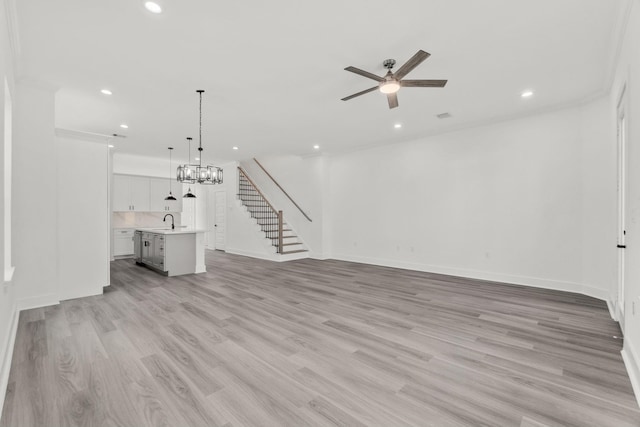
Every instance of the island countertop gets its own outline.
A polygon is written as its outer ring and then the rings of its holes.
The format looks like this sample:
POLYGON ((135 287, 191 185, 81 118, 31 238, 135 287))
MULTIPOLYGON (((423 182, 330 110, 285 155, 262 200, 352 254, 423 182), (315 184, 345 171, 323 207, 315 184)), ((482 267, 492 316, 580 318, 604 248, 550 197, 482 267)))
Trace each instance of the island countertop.
POLYGON ((167 228, 137 228, 134 230, 138 231, 151 233, 158 234, 168 235, 181 234, 189 234, 204 233, 209 230, 201 229, 186 228, 180 227, 176 227, 175 229, 167 228))

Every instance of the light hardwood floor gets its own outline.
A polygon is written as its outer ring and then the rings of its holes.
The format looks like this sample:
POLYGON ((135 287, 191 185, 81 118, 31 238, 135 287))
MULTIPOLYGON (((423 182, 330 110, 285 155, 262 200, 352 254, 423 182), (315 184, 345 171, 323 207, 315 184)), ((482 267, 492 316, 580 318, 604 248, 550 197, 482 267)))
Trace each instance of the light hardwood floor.
POLYGON ((207 274, 166 278, 125 260, 112 263, 112 286, 101 296, 65 301, 61 305, 21 312, 6 401, 0 426, 298 426, 640 426, 640 414, 620 355, 621 341, 612 337, 620 333, 602 301, 573 294, 337 261, 302 260, 278 263, 207 251, 207 274))

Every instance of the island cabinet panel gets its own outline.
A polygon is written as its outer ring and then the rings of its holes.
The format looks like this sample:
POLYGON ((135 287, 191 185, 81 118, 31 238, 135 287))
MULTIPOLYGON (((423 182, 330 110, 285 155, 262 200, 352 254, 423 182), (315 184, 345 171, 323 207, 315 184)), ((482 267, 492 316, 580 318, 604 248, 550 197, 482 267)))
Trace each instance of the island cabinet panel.
POLYGON ((138 230, 135 233, 134 243, 135 259, 138 264, 146 266, 156 271, 172 276, 206 272, 206 268, 199 265, 199 259, 203 257, 198 255, 199 251, 204 253, 204 246, 197 243, 202 239, 203 231, 193 232, 169 231, 156 233, 148 231, 138 230))
POLYGON ((149 211, 150 195, 150 179, 147 177, 142 177, 123 175, 114 175, 113 182, 113 187, 112 210, 117 212, 128 211, 142 212, 149 211))
POLYGON ((113 243, 114 241, 113 256, 118 257, 129 256, 134 254, 134 229, 113 229, 113 243))
POLYGON ((167 271, 165 268, 165 237, 162 235, 154 235, 153 240, 154 238, 153 245, 153 254, 152 263, 154 267, 162 271, 167 271))
POLYGON ((176 235, 167 235, 165 245, 165 268, 169 276, 196 273, 196 234, 178 234, 176 235))

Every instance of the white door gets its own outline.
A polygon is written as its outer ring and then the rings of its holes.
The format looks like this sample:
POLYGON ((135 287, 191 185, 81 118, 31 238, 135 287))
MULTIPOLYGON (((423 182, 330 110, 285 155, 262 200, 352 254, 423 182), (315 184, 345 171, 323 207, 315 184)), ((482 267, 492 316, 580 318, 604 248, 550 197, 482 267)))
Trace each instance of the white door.
POLYGON ((617 181, 618 223, 617 234, 618 268, 618 283, 617 296, 618 320, 623 331, 624 331, 625 291, 625 249, 626 221, 625 217, 626 199, 627 164, 626 160, 627 146, 625 100, 624 91, 618 106, 617 131, 617 168, 618 176, 617 181))
POLYGON ((226 191, 217 191, 215 194, 215 212, 214 221, 215 245, 215 249, 220 250, 225 250, 226 238, 226 191))

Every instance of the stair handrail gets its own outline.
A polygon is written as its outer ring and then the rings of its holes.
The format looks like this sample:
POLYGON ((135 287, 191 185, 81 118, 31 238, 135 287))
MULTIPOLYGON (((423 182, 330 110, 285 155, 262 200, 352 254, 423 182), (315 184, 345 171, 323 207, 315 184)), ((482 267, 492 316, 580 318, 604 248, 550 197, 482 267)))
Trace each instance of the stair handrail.
POLYGON ((253 159, 260 167, 265 173, 275 184, 293 204, 303 215, 309 222, 312 222, 312 220, 303 210, 293 199, 282 187, 264 167, 255 157, 253 159))
POLYGON ((278 233, 278 245, 277 249, 278 253, 282 253, 284 251, 283 238, 283 229, 284 231, 283 222, 283 211, 275 209, 268 200, 258 187, 248 175, 245 170, 238 166, 238 170, 244 177, 252 186, 254 188, 277 217, 278 233))
POLYGON ((260 190, 258 187, 248 175, 245 170, 238 166, 238 169, 243 176, 249 181, 256 191, 257 191, 267 204, 272 210, 273 212, 277 214, 279 212, 271 204, 266 197, 260 190))

